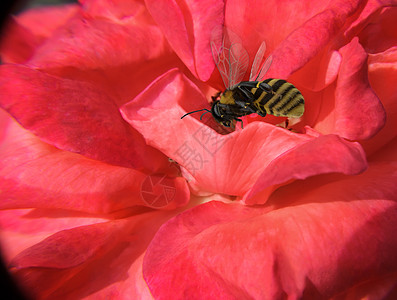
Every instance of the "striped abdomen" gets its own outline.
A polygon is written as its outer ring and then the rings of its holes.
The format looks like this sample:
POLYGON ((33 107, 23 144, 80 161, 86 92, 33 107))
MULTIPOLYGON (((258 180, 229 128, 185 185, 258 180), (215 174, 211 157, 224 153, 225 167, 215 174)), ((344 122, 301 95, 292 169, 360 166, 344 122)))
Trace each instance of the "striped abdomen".
POLYGON ((255 99, 254 104, 259 110, 264 111, 268 114, 276 116, 289 117, 299 117, 303 115, 304 111, 304 99, 302 95, 298 89, 293 85, 285 80, 279 79, 274 79, 270 78, 263 81, 262 82, 266 83, 272 87, 273 93, 262 92, 260 89, 254 88, 250 91, 255 95, 255 99))

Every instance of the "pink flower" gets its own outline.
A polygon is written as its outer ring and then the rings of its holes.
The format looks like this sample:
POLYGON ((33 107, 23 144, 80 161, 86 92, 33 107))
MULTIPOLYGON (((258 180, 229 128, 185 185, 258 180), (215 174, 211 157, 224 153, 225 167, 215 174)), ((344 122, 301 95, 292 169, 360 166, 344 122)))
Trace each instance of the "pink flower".
POLYGON ((11 20, 1 44, 3 64, 0 68, 0 104, 8 114, 1 112, 0 181, 0 216, 2 253, 14 277, 28 295, 38 299, 151 299, 329 299, 393 298, 397 291, 397 240, 394 230, 397 225, 397 120, 397 68, 396 1, 234 1, 134 1, 86 0, 77 5, 29 11, 11 20), (209 115, 192 114, 181 120, 186 112, 210 107, 211 96, 224 87, 213 60, 210 47, 211 34, 224 26, 239 35, 252 61, 261 41, 266 41, 268 54, 274 55, 267 77, 286 79, 300 89, 305 98, 305 114, 291 124, 291 131, 275 125, 285 120, 271 116, 248 118, 243 130, 227 132, 209 115))

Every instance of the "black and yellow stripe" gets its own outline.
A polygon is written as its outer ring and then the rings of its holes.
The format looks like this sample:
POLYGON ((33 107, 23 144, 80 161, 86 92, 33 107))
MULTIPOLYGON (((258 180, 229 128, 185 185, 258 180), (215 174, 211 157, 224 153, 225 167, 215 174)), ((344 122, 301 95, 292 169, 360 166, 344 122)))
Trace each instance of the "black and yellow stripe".
MULTIPOLYGON (((274 79, 270 78, 263 81, 262 82, 266 83, 272 87, 273 92, 271 93, 264 92, 257 88, 250 89, 254 95, 255 99, 254 104, 260 111, 264 111, 268 114, 276 116, 287 117, 299 117, 303 115, 304 111, 304 99, 302 95, 298 89, 293 85, 285 80, 279 79, 274 79)), ((261 83, 260 81, 257 86, 261 83)))

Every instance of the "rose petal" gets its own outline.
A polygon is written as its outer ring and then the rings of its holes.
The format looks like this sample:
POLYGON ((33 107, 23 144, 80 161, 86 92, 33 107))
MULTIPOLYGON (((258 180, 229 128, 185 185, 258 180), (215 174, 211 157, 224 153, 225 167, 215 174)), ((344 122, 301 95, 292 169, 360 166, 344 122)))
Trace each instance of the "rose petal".
POLYGON ((310 176, 321 174, 336 172, 346 174, 357 174, 363 172, 367 166, 365 153, 358 143, 351 143, 333 135, 325 135, 297 147, 285 153, 280 157, 274 160, 267 166, 251 189, 243 198, 244 203, 250 205, 265 203, 270 194, 277 188, 277 185, 284 183, 289 179, 304 179, 310 176))
MULTIPOLYGON (((242 196, 249 190, 270 163, 276 165, 282 154, 298 146, 316 139, 312 135, 296 134, 287 130, 262 122, 252 123, 242 130, 226 135, 219 134, 209 127, 201 123, 195 118, 199 118, 200 114, 193 115, 180 120, 185 111, 178 103, 182 103, 187 107, 188 100, 193 99, 196 103, 195 109, 191 103, 186 111, 190 111, 202 107, 209 107, 205 100, 195 86, 177 71, 171 71, 160 78, 135 99, 121 108, 123 117, 144 136, 148 144, 154 146, 183 166, 197 182, 198 186, 207 191, 242 196), (174 129, 166 132, 160 130, 165 127, 174 129)), ((319 160, 309 154, 303 169, 310 168, 303 174, 311 175, 311 164, 315 161, 317 173, 326 172, 337 172, 343 170, 347 172, 357 172, 364 169, 366 165, 361 151, 357 149, 357 145, 346 143, 339 139, 333 139, 334 147, 345 149, 344 154, 355 152, 360 155, 347 155, 345 162, 348 166, 341 168, 336 165, 330 165, 326 157, 319 157, 319 160)), ((294 173, 285 172, 284 182, 294 178, 294 173)), ((333 148, 328 147, 325 152, 332 154, 333 148)), ((297 151, 290 155, 299 157, 301 152, 297 151)), ((285 165, 286 170, 291 170, 295 167, 285 165)), ((208 115, 209 120, 214 119, 208 115)))
POLYGON ((301 86, 306 89, 309 89, 313 91, 318 91, 322 90, 334 82, 338 75, 339 70, 342 58, 339 52, 331 50, 326 48, 318 54, 311 60, 301 69, 295 72, 289 79, 290 82, 294 82, 295 85, 300 87, 301 86))
POLYGON ((44 6, 32 8, 23 12, 16 17, 19 24, 32 31, 33 34, 40 37, 47 38, 53 34, 55 30, 63 25, 73 16, 80 10, 79 6, 75 4, 66 4, 64 5, 44 6))
POLYGON ((121 300, 138 299, 146 300, 150 300, 154 299, 150 292, 148 287, 146 283, 143 278, 142 271, 142 265, 144 254, 142 254, 131 266, 128 271, 128 278, 122 281, 118 281, 102 289, 97 292, 90 295, 89 299, 108 299, 114 297, 121 300))
MULTIPOLYGON (((319 1, 307 3, 300 1, 289 1, 287 5, 280 5, 278 1, 269 1, 258 3, 254 1, 238 1, 232 0, 226 2, 225 15, 225 26, 233 31, 241 38, 241 42, 248 52, 251 64, 262 40, 266 42, 267 47, 266 56, 272 53, 273 57, 273 62, 266 77, 286 78, 310 62, 308 72, 310 76, 299 75, 302 80, 298 80, 297 84, 318 90, 325 84, 329 84, 335 79, 338 68, 339 59, 332 48, 326 46, 345 24, 349 21, 348 17, 356 12, 359 7, 360 1, 319 1)), ((248 79, 248 71, 245 78, 248 79)))
POLYGON ((11 17, 2 32, 4 34, 1 39, 0 48, 1 58, 3 62, 10 63, 23 63, 27 61, 33 54, 36 48, 40 43, 36 37, 27 29, 20 25, 17 20, 13 17, 11 17))
POLYGON ((81 70, 94 70, 112 68, 140 62, 145 62, 149 60, 157 58, 161 55, 169 53, 167 45, 162 33, 159 29, 153 22, 141 3, 139 13, 132 16, 121 21, 100 17, 94 17, 77 15, 69 20, 67 24, 61 28, 41 47, 36 52, 34 56, 28 63, 32 68, 53 69, 67 67, 71 67, 81 70))
POLYGON ((18 254, 24 250, 38 243, 48 237, 59 231, 81 226, 105 222, 109 220, 104 216, 95 216, 84 213, 74 211, 39 209, 23 209, 11 210, 0 210, 0 218, 1 254, 4 261, 8 263, 18 254))
POLYGON ((375 135, 384 125, 386 120, 386 114, 381 102, 370 86, 368 80, 367 55, 362 47, 359 43, 356 37, 352 42, 340 49, 342 57, 341 69, 339 73, 335 95, 335 114, 336 118, 335 125, 335 132, 342 137, 352 140, 357 140, 368 139, 375 135))
POLYGON ((83 82, 57 78, 22 66, 14 65, 3 65, 0 69, 1 74, 0 81, 0 105, 16 118, 22 125, 47 142, 61 149, 82 154, 90 158, 125 167, 141 168, 145 167, 154 170, 161 166, 168 164, 165 157, 157 151, 146 146, 141 137, 129 128, 128 124, 123 121, 112 98, 102 91, 99 87, 83 82))
POLYGON ((194 74, 202 81, 207 81, 210 77, 214 69, 214 65, 212 55, 210 49, 210 40, 212 32, 215 27, 220 27, 223 23, 223 11, 224 5, 223 1, 215 0, 207 0, 198 2, 190 0, 183 1, 165 0, 158 1, 146 0, 145 2, 149 12, 163 31, 168 41, 174 50, 189 69, 194 74))
POLYGON ((108 248, 110 241, 117 244, 117 233, 126 228, 126 221, 114 221, 78 227, 68 230, 58 232, 39 243, 23 251, 15 257, 11 263, 12 267, 18 268, 35 267, 58 268, 62 269, 77 266, 84 262, 91 257, 98 251, 103 251, 104 246, 108 248))
POLYGON ((396 184, 396 165, 384 164, 375 166, 375 172, 369 171, 361 175, 351 177, 350 182, 335 182, 322 189, 312 191, 310 200, 295 194, 288 194, 291 199, 302 199, 302 203, 277 209, 269 212, 269 208, 254 208, 244 207, 238 204, 227 204, 216 202, 206 203, 182 214, 162 226, 150 245, 144 258, 143 271, 144 277, 154 297, 180 299, 194 297, 202 299, 214 294, 218 298, 256 299, 265 298, 305 298, 328 299, 356 285, 379 278, 397 271, 397 260, 395 254, 397 243, 395 229, 397 225, 396 184), (371 190, 367 185, 375 180, 384 184, 371 190))
MULTIPOLYGON (((81 299, 105 289, 116 282, 120 285, 138 275, 135 270, 142 254, 160 225, 175 214, 160 212, 152 212, 114 221, 78 227, 56 233, 22 252, 12 262, 18 269, 13 269, 15 276, 23 285, 32 297, 36 298, 71 299, 81 299)), ((145 286, 129 285, 131 294, 137 294, 145 289, 145 286)))
POLYGON ((397 275, 391 273, 390 275, 379 278, 359 285, 351 288, 345 293, 339 295, 333 299, 337 300, 370 299, 380 299, 378 300, 387 299, 395 299, 397 296, 397 275))
POLYGON ((369 79, 371 86, 381 100, 387 114, 386 124, 378 134, 373 138, 362 143, 366 151, 369 155, 380 149, 391 140, 397 136, 397 85, 393 83, 397 81, 397 47, 393 47, 387 51, 369 56, 369 79))
POLYGON ((230 0, 226 2, 225 13, 225 26, 239 36, 252 61, 261 42, 265 41, 269 53, 289 35, 293 31, 303 23, 322 11, 326 8, 328 1, 317 1, 309 4, 301 1, 289 1, 288 5, 281 5, 277 0, 270 0, 259 3, 251 0, 246 1, 230 0))
POLYGON ((360 42, 363 46, 366 52, 374 54, 374 53, 383 52, 388 49, 395 46, 397 41, 397 36, 394 28, 396 25, 396 11, 394 7, 387 8, 387 6, 397 6, 397 1, 393 0, 384 0, 380 1, 374 0, 369 0, 359 17, 345 33, 346 37, 350 40, 355 36, 359 36, 360 42))
POLYGON ((29 10, 15 17, 12 17, 4 30, 4 36, 2 37, 0 49, 2 60, 3 62, 12 63, 23 63, 30 59, 39 45, 41 45, 55 30, 66 22, 70 18, 78 12, 79 8, 77 5, 71 4, 72 5, 54 6, 50 6, 35 8, 29 10))
POLYGON ((385 145, 382 145, 382 148, 376 152, 369 156, 369 160, 372 161, 397 161, 397 151, 394 149, 397 149, 397 138, 395 138, 385 145))
POLYGON ((320 13, 314 16, 293 32, 277 46, 273 53, 273 63, 269 73, 269 77, 276 77, 272 74, 277 74, 277 77, 286 78, 304 65, 320 51, 338 32, 345 23, 348 17, 355 13, 358 8, 361 1, 332 1, 326 9, 320 13))
POLYGON ((83 10, 62 27, 58 29, 50 39, 36 51, 35 55, 27 64, 33 68, 37 68, 53 75, 69 79, 93 82, 109 93, 115 96, 116 105, 121 105, 133 98, 158 76, 173 67, 179 66, 184 67, 176 54, 172 52, 161 31, 155 24, 143 3, 136 1, 130 1, 111 3, 115 1, 102 1, 84 1, 83 10))
POLYGON ((132 169, 113 166, 100 162, 94 161, 72 153, 59 150, 42 142, 15 124, 8 127, 6 141, 0 148, 0 200, 0 209, 19 208, 52 208, 76 210, 94 213, 108 213, 134 206, 146 206, 158 209, 172 209, 186 204, 189 200, 189 190, 184 178, 174 178, 161 174, 149 175, 132 169))
POLYGON ((133 16, 140 13, 144 10, 144 6, 139 1, 123 0, 118 0, 117 2, 110 0, 80 0, 85 15, 92 17, 106 18, 119 21, 133 16))

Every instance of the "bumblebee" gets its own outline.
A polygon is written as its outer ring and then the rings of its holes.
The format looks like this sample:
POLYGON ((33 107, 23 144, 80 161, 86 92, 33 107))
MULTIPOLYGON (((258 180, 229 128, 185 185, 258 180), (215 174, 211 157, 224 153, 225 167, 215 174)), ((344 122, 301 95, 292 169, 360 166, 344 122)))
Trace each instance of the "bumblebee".
POLYGON ((181 119, 188 115, 196 112, 205 111, 201 117, 209 111, 218 123, 226 127, 234 127, 236 122, 240 122, 243 128, 243 123, 240 118, 250 114, 255 113, 262 117, 268 114, 284 117, 299 117, 303 115, 304 111, 304 99, 300 91, 292 84, 282 79, 264 78, 267 71, 271 65, 272 61, 272 56, 268 57, 262 65, 262 63, 267 44, 263 41, 256 54, 253 62, 250 74, 249 81, 242 81, 248 67, 249 61, 249 57, 247 52, 239 42, 231 43, 228 47, 224 38, 219 49, 215 40, 211 40, 211 49, 214 60, 226 88, 225 92, 220 92, 213 96, 211 110, 206 109, 202 109, 190 112, 182 116, 181 119))

